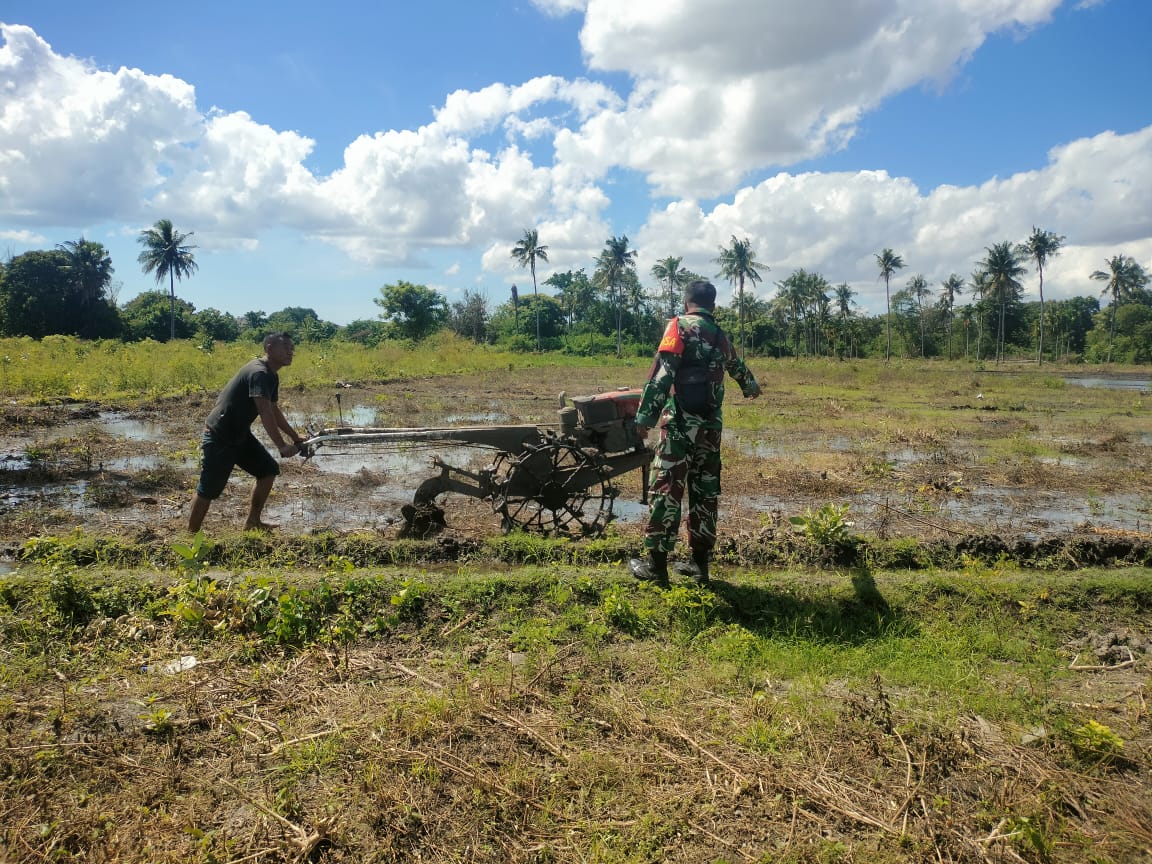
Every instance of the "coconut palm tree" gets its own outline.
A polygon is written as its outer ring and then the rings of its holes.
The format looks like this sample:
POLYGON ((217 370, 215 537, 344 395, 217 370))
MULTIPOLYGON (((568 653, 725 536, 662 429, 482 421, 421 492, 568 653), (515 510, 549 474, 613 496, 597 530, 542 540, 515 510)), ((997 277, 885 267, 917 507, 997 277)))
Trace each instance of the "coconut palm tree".
POLYGON ((547 263, 547 246, 539 244, 537 229, 524 230, 524 235, 511 251, 511 255, 519 264, 523 268, 529 268, 532 276, 534 301, 536 332, 536 351, 541 352, 541 343, 538 292, 537 291, 536 264, 538 260, 547 263))
POLYGON ((990 287, 987 274, 983 271, 977 270, 972 273, 970 278, 971 284, 972 307, 975 311, 977 328, 977 362, 981 362, 982 354, 983 321, 982 308, 983 302, 989 293, 990 287))
POLYGON ((745 351, 745 320, 744 287, 746 280, 754 284, 761 281, 760 270, 769 270, 768 266, 755 260, 756 253, 747 238, 740 240, 732 234, 730 247, 721 247, 719 257, 713 260, 720 265, 720 275, 737 284, 738 288, 740 352, 743 359, 745 351))
POLYGON ((56 247, 68 257, 67 270, 74 289, 81 303, 86 305, 100 299, 110 282, 114 270, 110 257, 101 243, 86 240, 82 235, 77 241, 66 241, 56 247))
POLYGON ((953 313, 957 295, 963 294, 963 279, 953 272, 941 285, 940 298, 940 306, 944 310, 947 329, 948 359, 952 360, 952 343, 953 313))
POLYGON ((1042 365, 1044 334, 1044 295, 1043 291, 1044 267, 1048 260, 1058 255, 1065 238, 1052 232, 1039 229, 1033 226, 1032 233, 1025 242, 1016 247, 1020 256, 1035 262, 1038 270, 1039 282, 1040 307, 1037 358, 1038 366, 1042 365))
POLYGON ((916 303, 920 328, 920 346, 921 358, 925 357, 925 341, 923 299, 929 295, 927 279, 920 273, 910 279, 907 289, 916 303))
POLYGON ((1011 242, 1004 241, 986 248, 986 256, 980 263, 1000 310, 996 360, 997 364, 1005 352, 1005 317, 1007 304, 1010 297, 1018 297, 1023 288, 1019 280, 1026 270, 1011 242))
POLYGON ((138 242, 145 248, 137 258, 145 274, 153 273, 158 285, 166 275, 170 282, 170 338, 175 339, 175 305, 174 280, 190 276, 196 272, 197 267, 192 250, 198 247, 187 243, 188 238, 193 237, 194 231, 186 234, 177 232, 169 219, 161 219, 150 228, 140 232, 138 242))
POLYGON ((903 259, 890 248, 884 248, 882 252, 875 255, 880 276, 885 281, 886 301, 886 350, 885 361, 889 362, 891 354, 891 314, 890 281, 892 275, 897 271, 905 267, 903 259))
POLYGON ((787 329, 791 330, 794 336, 794 355, 799 356, 801 352, 801 336, 807 338, 808 330, 806 326, 807 312, 811 298, 811 290, 810 275, 804 269, 798 269, 781 281, 777 282, 777 294, 772 304, 781 311, 787 325, 785 336, 785 345, 787 341, 787 329))
POLYGON ((597 259, 597 267, 593 277, 594 284, 607 290, 616 309, 617 325, 616 329, 617 343, 616 351, 617 357, 622 356, 622 333, 624 300, 623 291, 627 272, 635 270, 635 262, 638 252, 628 248, 628 236, 610 237, 597 259))
POLYGON ((669 317, 675 316, 679 307, 677 289, 682 288, 691 282, 695 274, 681 266, 682 257, 670 256, 656 262, 650 271, 652 276, 667 286, 669 302, 669 317))
MULTIPOLYGON (((851 307, 855 305, 853 299, 856 295, 846 281, 834 287, 833 301, 835 305, 842 338, 845 341, 849 342, 854 346, 854 340, 849 338, 851 334, 851 323, 853 315, 851 307)), ((848 353, 854 353, 851 348, 848 353)))
POLYGON ((1145 286, 1149 280, 1149 276, 1133 258, 1123 255, 1117 255, 1107 260, 1109 271, 1096 270, 1092 273, 1090 278, 1107 283, 1101 293, 1111 296, 1108 352, 1106 362, 1111 363, 1112 349, 1115 331, 1116 311, 1121 301, 1133 292, 1145 286))

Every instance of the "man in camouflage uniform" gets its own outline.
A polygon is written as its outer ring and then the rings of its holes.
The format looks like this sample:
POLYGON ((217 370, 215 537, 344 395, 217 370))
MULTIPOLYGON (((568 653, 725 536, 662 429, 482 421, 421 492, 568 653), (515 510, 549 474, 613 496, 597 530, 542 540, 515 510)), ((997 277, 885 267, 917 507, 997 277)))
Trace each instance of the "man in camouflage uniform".
POLYGON ((635 422, 642 437, 660 422, 661 428, 659 445, 651 470, 651 510, 644 540, 647 559, 630 559, 630 568, 634 576, 668 586, 668 555, 674 548, 678 535, 683 494, 687 487, 689 504, 687 527, 693 564, 684 563, 676 569, 705 585, 708 580, 708 560, 715 543, 721 468, 722 407, 725 371, 738 383, 745 398, 758 398, 761 388, 744 362, 737 356, 726 333, 716 324, 713 314, 717 289, 710 283, 702 280, 691 283, 684 291, 685 313, 669 321, 642 396, 635 422))

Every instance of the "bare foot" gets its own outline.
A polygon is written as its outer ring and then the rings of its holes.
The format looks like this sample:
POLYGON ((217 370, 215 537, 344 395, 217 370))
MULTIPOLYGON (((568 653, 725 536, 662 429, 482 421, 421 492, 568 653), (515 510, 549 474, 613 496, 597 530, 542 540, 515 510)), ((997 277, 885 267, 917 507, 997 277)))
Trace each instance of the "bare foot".
POLYGON ((265 533, 270 533, 278 529, 279 525, 261 522, 257 522, 255 523, 245 523, 243 531, 255 531, 265 533))

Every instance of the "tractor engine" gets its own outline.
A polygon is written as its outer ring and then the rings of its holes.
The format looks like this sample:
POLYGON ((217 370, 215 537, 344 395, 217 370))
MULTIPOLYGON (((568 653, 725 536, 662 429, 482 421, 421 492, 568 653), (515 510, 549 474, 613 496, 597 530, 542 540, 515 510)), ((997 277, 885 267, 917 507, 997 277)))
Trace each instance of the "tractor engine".
POLYGON ((561 393, 561 405, 559 416, 562 434, 575 440, 580 447, 594 449, 606 454, 630 452, 644 447, 644 440, 638 436, 635 421, 642 390, 633 388, 622 388, 586 397, 573 397, 572 402, 574 407, 567 407, 565 395, 561 393))

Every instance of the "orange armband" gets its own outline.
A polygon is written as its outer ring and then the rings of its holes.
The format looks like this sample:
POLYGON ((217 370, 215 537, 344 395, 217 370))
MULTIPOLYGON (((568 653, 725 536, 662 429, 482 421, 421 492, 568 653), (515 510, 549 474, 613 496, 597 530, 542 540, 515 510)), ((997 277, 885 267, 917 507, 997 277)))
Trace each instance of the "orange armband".
POLYGON ((678 325, 678 317, 674 317, 669 323, 660 343, 658 347, 658 352, 663 352, 682 355, 684 351, 684 343, 678 325))

